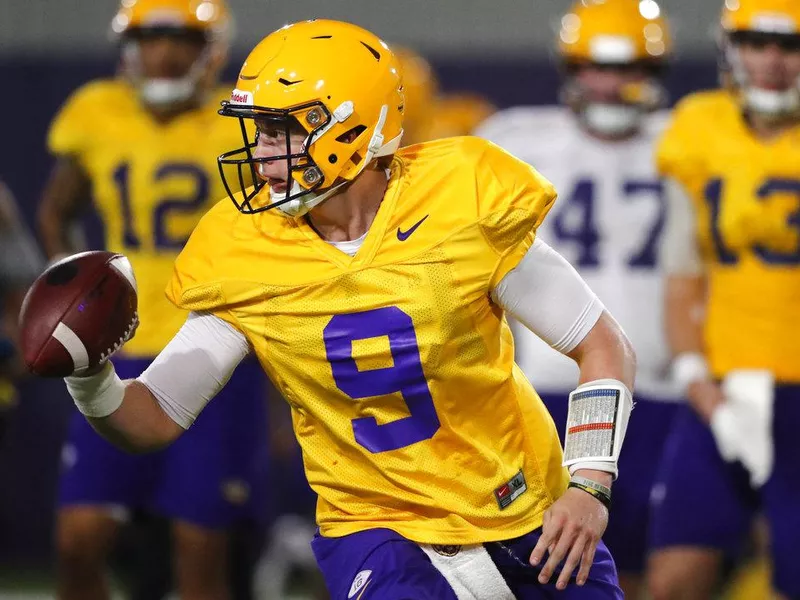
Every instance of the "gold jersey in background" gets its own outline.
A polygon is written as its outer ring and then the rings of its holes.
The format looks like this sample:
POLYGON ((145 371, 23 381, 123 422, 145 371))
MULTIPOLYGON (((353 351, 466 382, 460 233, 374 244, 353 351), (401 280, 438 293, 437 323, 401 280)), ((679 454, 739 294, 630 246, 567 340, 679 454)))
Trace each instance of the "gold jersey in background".
POLYGON ((797 315, 800 304, 800 125, 767 142, 753 136, 736 101, 727 91, 694 93, 680 103, 658 149, 658 165, 662 175, 677 180, 692 197, 697 218, 697 230, 709 285, 705 331, 706 352, 714 375, 720 378, 733 369, 768 369, 781 382, 800 383, 800 320, 797 315))
POLYGON ((176 333, 186 318, 186 312, 178 309, 164 297, 164 288, 171 277, 174 260, 202 215, 225 193, 218 174, 217 155, 241 145, 242 139, 238 123, 217 115, 220 100, 229 98, 229 90, 216 90, 203 107, 186 112, 165 123, 158 123, 139 102, 136 90, 123 80, 99 80, 80 87, 67 101, 51 124, 48 139, 49 150, 54 154, 73 156, 91 180, 93 202, 104 225, 106 250, 123 253, 129 258, 137 278, 140 325, 134 338, 125 345, 126 356, 155 356, 176 333))

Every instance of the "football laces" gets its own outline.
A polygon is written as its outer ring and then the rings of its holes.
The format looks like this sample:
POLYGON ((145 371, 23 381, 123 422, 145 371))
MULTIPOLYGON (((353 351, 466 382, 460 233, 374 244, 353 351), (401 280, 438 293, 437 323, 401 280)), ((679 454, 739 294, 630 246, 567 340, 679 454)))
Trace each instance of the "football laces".
POLYGON ((99 364, 103 364, 125 343, 131 339, 139 323, 138 316, 138 310, 134 315, 130 323, 123 334, 113 345, 100 355, 99 364))

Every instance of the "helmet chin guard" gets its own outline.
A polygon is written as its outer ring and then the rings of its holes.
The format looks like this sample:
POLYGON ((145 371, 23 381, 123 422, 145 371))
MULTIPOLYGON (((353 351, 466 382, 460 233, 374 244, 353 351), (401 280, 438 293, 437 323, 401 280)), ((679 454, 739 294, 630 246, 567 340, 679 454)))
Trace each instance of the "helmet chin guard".
POLYGON ((603 136, 612 137, 623 136, 638 129, 644 113, 639 107, 632 105, 620 104, 588 103, 579 114, 581 121, 588 130, 603 136))
POLYGON ((626 136, 636 131, 640 126, 645 115, 662 107, 666 102, 666 92, 657 78, 657 71, 652 76, 643 81, 623 85, 618 98, 614 101, 592 100, 589 92, 578 83, 574 75, 569 75, 568 81, 561 89, 561 100, 573 110, 585 128, 590 132, 603 137, 617 138, 626 136))

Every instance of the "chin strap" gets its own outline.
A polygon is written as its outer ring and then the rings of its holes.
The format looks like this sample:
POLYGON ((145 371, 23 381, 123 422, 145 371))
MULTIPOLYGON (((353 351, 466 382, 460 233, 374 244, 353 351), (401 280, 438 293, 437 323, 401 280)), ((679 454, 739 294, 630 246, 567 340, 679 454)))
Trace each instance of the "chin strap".
POLYGON ((361 170, 371 163, 373 159, 394 154, 399 148, 403 133, 403 130, 393 139, 384 144, 383 128, 386 122, 389 108, 388 105, 383 105, 372 137, 369 144, 364 162, 361 170))
MULTIPOLYGON (((349 182, 344 181, 318 194, 312 192, 280 204, 276 207, 285 216, 289 218, 294 218, 306 215, 310 210, 330 197, 344 185, 349 182)), ((293 184, 288 192, 276 193, 270 189, 271 202, 280 202, 284 201, 288 194, 301 194, 304 190, 298 182, 293 180, 293 184)))

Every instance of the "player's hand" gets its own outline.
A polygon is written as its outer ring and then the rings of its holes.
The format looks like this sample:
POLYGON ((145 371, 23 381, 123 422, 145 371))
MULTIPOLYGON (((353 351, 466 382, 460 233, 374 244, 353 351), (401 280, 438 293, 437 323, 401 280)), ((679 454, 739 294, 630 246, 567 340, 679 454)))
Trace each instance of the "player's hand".
POLYGON ((545 512, 541 536, 530 557, 530 563, 535 566, 539 564, 544 556, 545 551, 549 551, 549 558, 541 570, 538 581, 543 584, 547 583, 558 565, 564 561, 556 586, 559 590, 565 589, 576 567, 580 566, 576 579, 578 586, 585 584, 592 566, 597 545, 606 529, 608 522, 608 510, 598 499, 580 489, 570 488, 545 512))
POLYGON ((725 402, 725 397, 720 385, 712 381, 702 380, 698 380, 691 383, 687 386, 687 396, 690 404, 695 411, 700 415, 703 420, 707 424, 711 422, 711 418, 716 409, 725 402))

